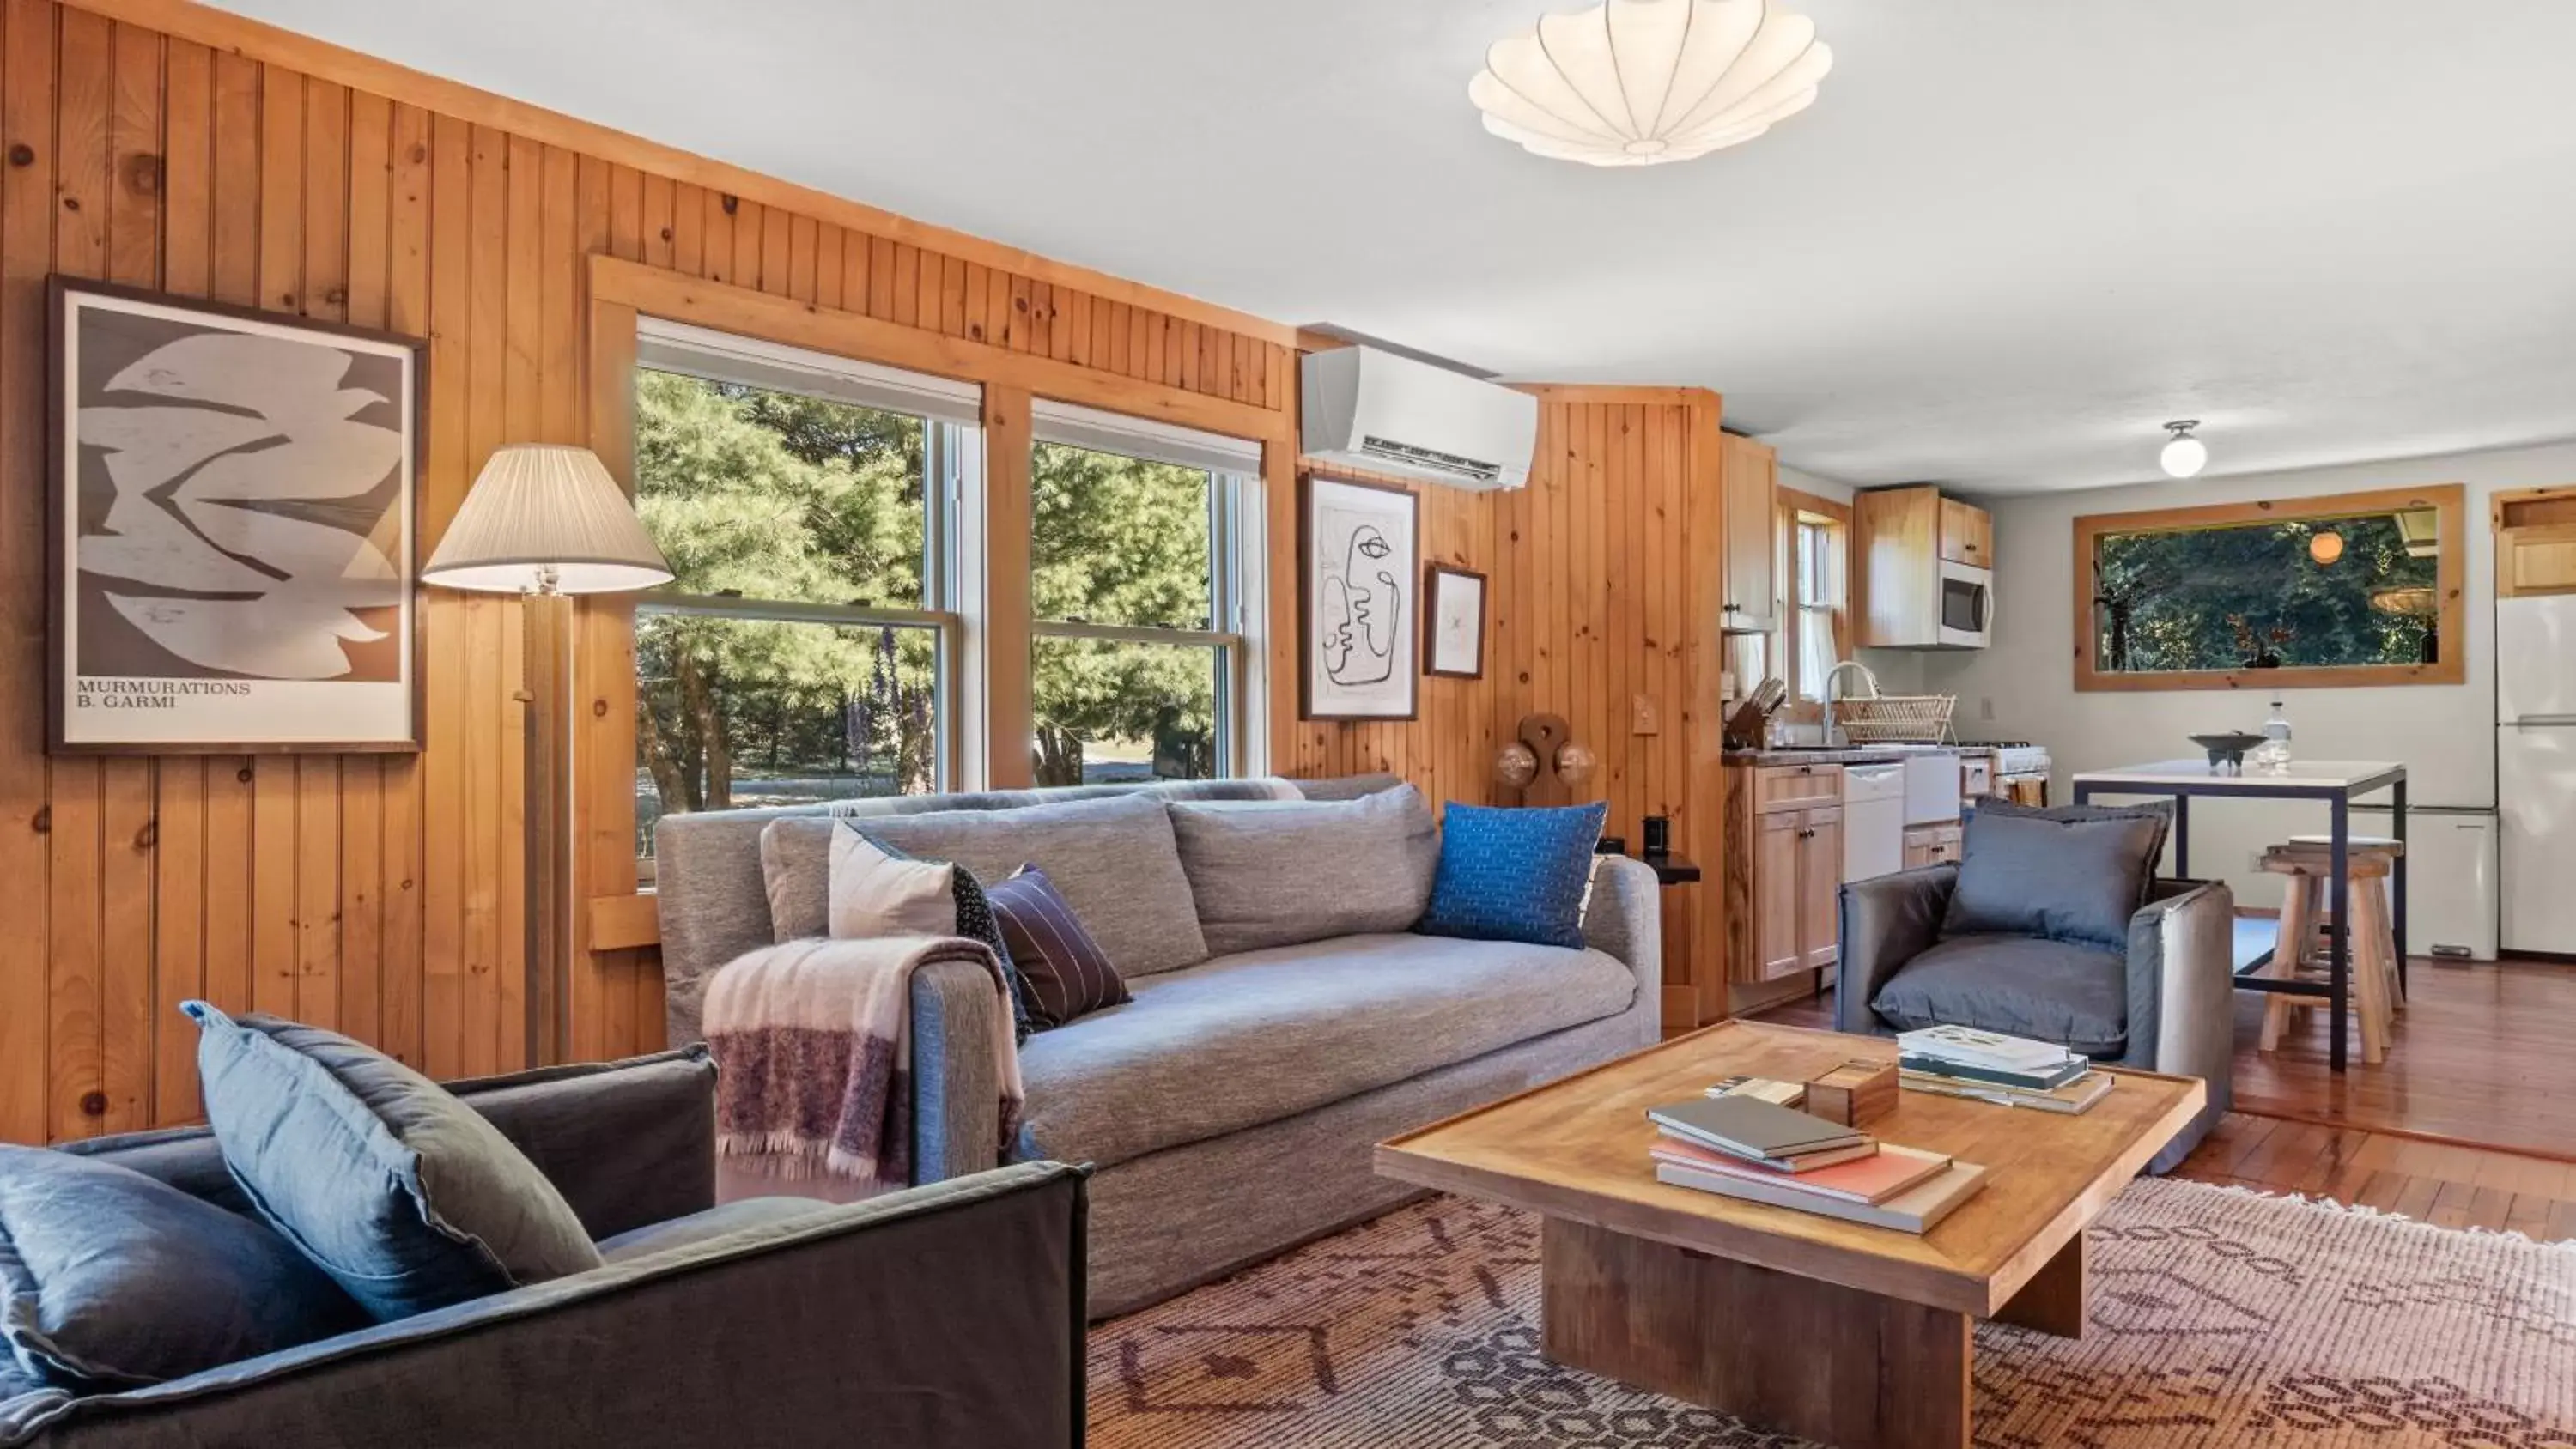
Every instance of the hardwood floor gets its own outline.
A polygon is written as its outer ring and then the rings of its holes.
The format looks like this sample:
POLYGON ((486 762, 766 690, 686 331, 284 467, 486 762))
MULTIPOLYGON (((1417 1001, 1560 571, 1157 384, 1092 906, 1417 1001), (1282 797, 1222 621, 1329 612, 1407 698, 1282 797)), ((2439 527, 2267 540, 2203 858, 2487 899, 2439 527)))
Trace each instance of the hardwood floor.
MULTIPOLYGON (((2451 1226, 2515 1230, 2544 1241, 2576 1239, 2576 964, 2529 961, 2447 967, 2419 957, 2409 964, 2409 1002, 2394 1028, 2389 1060, 2377 1068, 2354 1064, 2340 1079, 2327 1068, 2323 1012, 2310 1012, 2274 1054, 2257 1051, 2262 997, 2238 994, 2235 1107, 2177 1172, 2185 1178, 2325 1197, 2451 1226)), ((1759 1014, 1759 1019, 1815 1027, 1831 1026, 1831 996, 1798 1000, 1759 1014)))

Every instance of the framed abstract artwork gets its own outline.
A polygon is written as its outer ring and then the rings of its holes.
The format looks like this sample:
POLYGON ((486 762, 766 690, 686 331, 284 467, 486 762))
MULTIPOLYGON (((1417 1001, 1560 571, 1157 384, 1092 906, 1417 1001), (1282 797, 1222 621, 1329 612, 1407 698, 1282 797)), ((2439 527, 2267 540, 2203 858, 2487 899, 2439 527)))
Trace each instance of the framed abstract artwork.
POLYGON ((1312 720, 1387 720, 1417 717, 1418 578, 1417 498, 1402 488, 1309 476, 1301 478, 1300 576, 1301 632, 1300 718, 1312 720))
POLYGON ((56 277, 48 287, 51 354, 48 545, 50 748, 59 753, 404 752, 421 748, 423 714, 414 587, 424 341, 361 329, 56 277))
POLYGON ((1426 568, 1423 613, 1425 634, 1423 671, 1430 676, 1475 679, 1483 677, 1487 579, 1483 573, 1434 562, 1426 568))

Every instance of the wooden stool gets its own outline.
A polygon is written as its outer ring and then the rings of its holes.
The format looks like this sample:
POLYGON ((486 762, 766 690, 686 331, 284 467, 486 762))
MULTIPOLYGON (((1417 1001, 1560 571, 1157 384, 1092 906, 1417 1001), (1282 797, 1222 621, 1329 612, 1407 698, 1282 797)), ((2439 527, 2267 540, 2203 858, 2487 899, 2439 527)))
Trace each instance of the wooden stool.
MULTIPOLYGON (((2347 852, 2348 901, 2352 916, 2346 934, 2352 1011, 2359 1021, 2364 1062, 2375 1065, 2383 1062, 2396 991, 2395 948, 2384 887, 2397 852, 2395 841, 2353 840, 2347 852)), ((2271 848, 2262 860, 2264 870, 2289 876, 2274 957, 2266 973, 2275 980, 2301 980, 2319 923, 2327 912, 2331 849, 2296 841, 2271 848)), ((2259 1046, 2264 1051, 2275 1050, 2293 1010, 2328 1004, 2325 995, 2269 993, 2259 1046)))
MULTIPOLYGON (((2393 1013, 2401 1013, 2407 1008, 2401 967, 2405 944, 2393 940, 2393 872, 2377 876, 2374 889, 2378 893, 2383 919, 2392 923, 2392 949, 2390 958, 2395 975, 2388 990, 2389 1009, 2393 1013)), ((2392 860, 2404 854, 2404 843, 2392 836, 2351 835, 2348 839, 2348 860, 2366 848, 2392 860)), ((2302 851, 2313 850, 2323 869, 2331 857, 2331 835, 2321 834, 2291 835, 2287 844, 2302 851)))

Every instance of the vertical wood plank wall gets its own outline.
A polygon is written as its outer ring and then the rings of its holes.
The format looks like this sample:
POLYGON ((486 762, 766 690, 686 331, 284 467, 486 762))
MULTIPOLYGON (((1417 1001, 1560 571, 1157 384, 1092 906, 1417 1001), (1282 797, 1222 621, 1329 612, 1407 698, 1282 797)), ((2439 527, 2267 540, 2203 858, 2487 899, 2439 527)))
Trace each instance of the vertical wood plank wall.
MULTIPOLYGON (((194 1031, 173 1009, 185 997, 290 1014, 364 1037, 437 1077, 487 1073, 523 1064, 520 635, 514 602, 423 591, 429 748, 418 757, 50 759, 43 753, 45 276, 56 271, 431 337, 421 539, 434 545, 488 450, 506 441, 585 441, 590 405, 583 256, 596 252, 1260 406, 1282 408, 1295 380, 1286 346, 799 214, 48 0, 0 0, 0 621, 0 875, 10 894, 0 933, 0 1140, 41 1142, 195 1117, 194 1031)), ((603 1057, 660 1045, 661 1004, 650 951, 575 957, 575 1040, 603 1057)), ((625 621, 614 609, 589 611, 581 627, 585 685, 613 675, 625 621)), ((589 841, 575 879, 596 891, 603 843, 589 841)), ((584 725, 604 690, 579 699, 584 725)))
MULTIPOLYGON (((1274 768, 1295 777, 1390 771, 1413 781, 1433 800, 1489 804, 1609 802, 1608 829, 1638 847, 1645 815, 1671 816, 1674 849, 1701 862, 1709 883, 1665 893, 1667 1023, 1694 1024, 1694 940, 1718 938, 1699 918, 1698 895, 1715 892, 1717 831, 1698 829, 1693 800, 1693 732, 1717 728, 1701 715, 1698 639, 1691 628, 1693 578, 1717 569, 1716 510, 1690 507, 1694 489, 1715 493, 1715 399, 1636 403, 1596 401, 1618 389, 1542 389, 1539 436, 1529 487, 1485 495, 1444 487, 1418 488, 1423 561, 1452 563, 1488 574, 1488 654, 1482 679, 1423 678, 1418 719, 1391 723, 1311 723, 1290 721, 1274 742, 1274 768), (1543 781, 1522 796, 1495 783, 1492 762, 1524 714, 1558 713, 1598 759, 1596 774, 1578 789, 1543 781), (1633 711, 1641 697, 1652 713, 1652 733, 1638 733, 1633 711)), ((1296 620, 1275 623, 1274 687, 1295 697, 1296 620)), ((1276 549, 1281 569, 1297 567, 1293 523, 1276 549)))
MULTIPOLYGON (((1093 291, 901 239, 920 230, 886 217, 885 234, 753 199, 496 127, 502 108, 464 116, 49 0, 0 0, 0 686, 0 871, 11 909, 0 925, 0 1141, 60 1140, 196 1117, 194 1031, 174 1011, 183 998, 294 1015, 371 1041, 436 1077, 491 1073, 523 1065, 520 633, 513 601, 423 591, 428 748, 417 757, 50 759, 43 753, 46 274, 55 271, 430 337, 421 527, 424 555, 452 518, 482 458, 505 441, 585 442, 594 405, 623 382, 586 376, 592 322, 583 257, 595 253, 1283 413, 1294 411, 1295 352, 1281 341, 1155 310, 1113 278, 1093 291)), ((1678 849, 1713 851, 1715 833, 1692 830, 1691 693, 1690 578, 1719 548, 1687 502, 1712 483, 1713 403, 1615 402, 1577 388, 1546 400, 1533 486, 1503 497, 1424 489, 1424 552, 1492 575, 1488 672, 1482 681, 1423 679, 1422 718, 1402 725, 1305 725, 1294 720, 1294 470, 1273 466, 1273 768, 1302 776, 1389 768, 1438 799, 1491 800, 1491 754, 1527 710, 1559 711, 1602 761, 1590 787, 1632 839, 1645 813, 1674 814, 1678 849), (1644 694, 1661 714, 1659 734, 1630 733, 1630 699, 1644 694)), ((650 950, 576 952, 568 987, 577 1053, 611 1057, 661 1044, 659 965, 650 950)), ((622 606, 586 604, 576 625, 576 751, 631 752, 631 618, 622 606)), ((632 888, 629 843, 592 813, 576 818, 575 897, 632 888)), ((1667 952, 1683 960, 1708 923, 1668 910, 1667 952)))

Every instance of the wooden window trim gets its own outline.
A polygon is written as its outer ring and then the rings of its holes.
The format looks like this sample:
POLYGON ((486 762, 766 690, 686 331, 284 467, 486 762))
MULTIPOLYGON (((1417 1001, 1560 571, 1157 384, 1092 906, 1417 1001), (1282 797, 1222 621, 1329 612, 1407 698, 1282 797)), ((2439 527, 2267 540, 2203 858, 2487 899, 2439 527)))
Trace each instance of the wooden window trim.
POLYGON ((1782 581, 1779 625, 1773 632, 1768 646, 1790 691, 1790 702, 1783 706, 1781 717, 1794 723, 1823 724, 1825 710, 1821 702, 1804 698, 1796 634, 1801 608, 1797 587, 1796 532, 1801 513, 1826 519, 1831 523, 1835 581, 1840 595, 1832 605, 1832 630, 1836 660, 1851 658, 1851 582, 1850 549, 1853 514, 1850 505, 1782 486, 1777 491, 1775 547, 1777 577, 1782 581))
POLYGON ((2351 688, 2462 684, 2465 680, 2466 487, 2453 483, 2420 488, 2379 490, 2078 517, 2073 520, 2073 583, 2074 687, 2083 693, 2238 689, 2351 688), (2242 524, 2328 519, 2428 508, 2437 512, 2440 530, 2436 588, 2441 601, 2436 626, 2438 661, 2431 664, 2291 667, 2255 670, 2143 672, 2109 671, 2098 668, 2093 620, 2098 539, 2104 534, 2180 530, 2242 524))

